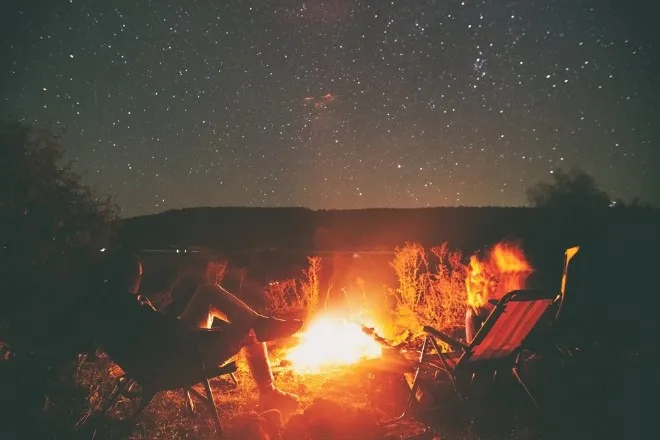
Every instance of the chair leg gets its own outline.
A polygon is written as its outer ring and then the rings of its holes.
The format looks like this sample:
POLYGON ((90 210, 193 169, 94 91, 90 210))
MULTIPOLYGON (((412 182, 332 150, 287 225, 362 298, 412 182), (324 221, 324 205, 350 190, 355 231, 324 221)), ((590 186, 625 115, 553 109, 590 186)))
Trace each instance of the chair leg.
POLYGON ((186 388, 182 391, 184 391, 184 396, 186 400, 186 408, 189 413, 192 414, 194 413, 194 404, 191 397, 190 388, 186 388))
POLYGON ((105 404, 101 408, 100 413, 105 414, 117 401, 120 396, 126 392, 128 386, 130 385, 131 381, 125 375, 116 379, 116 384, 109 396, 105 404))
POLYGON ((108 397, 104 405, 101 407, 100 412, 101 414, 105 414, 116 402, 120 394, 120 392, 119 385, 116 385, 113 390, 108 397))
POLYGON ((206 391, 207 398, 210 411, 211 412, 215 422, 217 430, 217 434, 220 435, 222 432, 222 426, 220 420, 219 414, 214 399, 213 393, 208 378, 202 382, 206 391))
POLYGON ((235 385, 236 386, 240 385, 239 384, 238 380, 235 374, 236 373, 230 373, 230 377, 232 381, 235 385))
POLYGON ((138 407, 133 415, 131 419, 135 420, 140 416, 146 407, 153 399, 156 393, 152 391, 142 389, 142 393, 138 407))
MULTIPOLYGON (((433 337, 429 335, 427 338, 430 339, 434 349, 435 349, 439 356, 443 365, 444 369, 451 381, 455 392, 457 395, 461 403, 461 405, 465 406, 465 396, 461 393, 457 377, 454 370, 450 366, 437 343, 433 337)), ((473 373, 470 384, 471 386, 476 377, 476 373, 473 373)))
POLYGON ((413 405, 416 399, 416 393, 417 391, 420 373, 427 350, 429 337, 426 337, 422 346, 420 355, 414 376, 403 412, 399 415, 393 418, 379 422, 380 425, 390 425, 406 417, 413 405))
POLYGON ((541 410, 540 409, 536 401, 531 392, 526 385, 522 379, 518 371, 517 367, 513 366, 512 371, 514 376, 518 382, 522 387, 530 399, 537 410, 541 410))

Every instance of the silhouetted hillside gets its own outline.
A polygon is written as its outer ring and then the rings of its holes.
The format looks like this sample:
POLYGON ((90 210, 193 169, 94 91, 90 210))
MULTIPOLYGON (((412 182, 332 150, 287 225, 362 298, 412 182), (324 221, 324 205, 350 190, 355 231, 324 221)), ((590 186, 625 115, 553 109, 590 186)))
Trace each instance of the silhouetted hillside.
POLYGON ((201 246, 220 251, 271 249, 302 252, 372 250, 391 250, 407 241, 416 241, 428 246, 446 241, 468 253, 503 239, 522 239, 527 247, 548 246, 559 249, 578 243, 586 244, 606 240, 623 241, 629 244, 657 243, 660 211, 649 209, 621 209, 556 211, 531 208, 486 208, 367 209, 361 210, 324 210, 314 211, 302 208, 192 208, 121 220, 118 241, 140 249, 166 249, 176 246, 180 247, 201 246))
POLYGON ((312 244, 309 239, 313 234, 313 211, 302 208, 189 208, 122 220, 119 227, 118 241, 131 247, 145 249, 170 249, 174 246, 179 247, 201 246, 220 251, 227 251, 275 248, 280 249, 309 249, 312 244))

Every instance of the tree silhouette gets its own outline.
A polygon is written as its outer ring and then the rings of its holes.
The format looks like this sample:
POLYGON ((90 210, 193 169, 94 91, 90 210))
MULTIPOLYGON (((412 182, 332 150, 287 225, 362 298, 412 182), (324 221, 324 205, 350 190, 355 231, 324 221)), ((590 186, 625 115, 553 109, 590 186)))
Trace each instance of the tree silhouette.
POLYGON ((5 287, 0 293, 0 325, 18 321, 23 314, 35 316, 35 310, 49 308, 53 303, 52 298, 58 296, 57 288, 66 274, 72 271, 71 262, 74 255, 80 262, 89 260, 85 250, 98 249, 108 240, 111 222, 117 218, 118 208, 109 198, 100 198, 94 189, 82 183, 81 175, 73 171, 71 163, 60 165, 64 155, 62 143, 62 132, 15 122, 0 122, 0 241, 0 273, 5 287))
POLYGON ((557 209, 591 209, 606 208, 610 206, 611 198, 606 192, 599 188, 594 178, 587 173, 581 170, 572 170, 567 172, 561 169, 553 173, 551 183, 543 182, 537 183, 527 190, 527 198, 530 204, 535 207, 557 209))

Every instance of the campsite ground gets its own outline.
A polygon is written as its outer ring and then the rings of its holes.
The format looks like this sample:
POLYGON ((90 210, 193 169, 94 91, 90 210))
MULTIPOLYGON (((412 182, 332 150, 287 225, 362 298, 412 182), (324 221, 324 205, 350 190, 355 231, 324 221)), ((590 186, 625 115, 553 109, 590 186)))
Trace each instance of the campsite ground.
MULTIPOLYGON (((284 434, 284 440, 410 438, 418 434, 433 438, 424 428, 430 424, 439 438, 451 440, 504 439, 522 440, 543 438, 582 439, 636 438, 640 432, 642 392, 647 391, 647 381, 640 371, 652 364, 645 355, 656 332, 638 330, 643 322, 650 330, 652 321, 637 319, 639 314, 626 311, 625 302, 619 301, 615 310, 608 301, 598 301, 608 287, 612 292, 635 291, 635 278, 628 278, 617 289, 611 278, 597 277, 604 269, 594 264, 591 277, 582 276, 590 286, 599 281, 591 296, 583 296, 581 303, 569 303, 561 322, 572 324, 563 334, 583 350, 574 357, 560 360, 553 356, 531 356, 521 373, 537 396, 544 413, 541 424, 519 387, 505 381, 496 393, 485 393, 477 400, 476 417, 466 421, 450 410, 433 413, 425 421, 418 417, 398 423, 384 429, 375 424, 370 412, 364 382, 367 375, 358 365, 303 376, 280 364, 286 353, 287 345, 272 347, 271 353, 277 384, 283 389, 300 395, 303 415, 289 419, 284 434)), ((98 424, 92 414, 107 397, 120 370, 100 351, 97 356, 79 355, 77 361, 55 369, 26 353, 15 357, 0 343, 0 414, 9 414, 10 424, 0 424, 0 438, 27 438, 90 439, 115 438, 175 440, 183 438, 204 440, 218 438, 212 420, 199 404, 194 416, 186 413, 182 392, 167 392, 158 395, 133 427, 119 421, 128 408, 128 401, 120 401, 98 424)), ((411 262, 423 262, 425 251, 409 245, 395 255, 391 266, 381 265, 397 274, 398 288, 379 297, 375 282, 361 277, 374 272, 375 264, 359 267, 354 265, 370 263, 365 259, 351 259, 354 273, 358 275, 351 302, 355 307, 361 297, 366 308, 382 305, 394 306, 388 319, 410 325, 412 317, 421 321, 436 320, 432 324, 444 329, 447 322, 456 326, 464 316, 465 300, 463 259, 446 254, 444 266, 433 263, 431 276, 424 279, 426 305, 411 304, 402 293, 416 291, 419 278, 407 278, 411 262)), ((256 389, 244 363, 239 359, 238 388, 225 378, 214 379, 212 383, 227 439, 257 439, 256 389)), ((307 298, 302 305, 319 304, 319 278, 308 268, 303 273, 302 280, 278 285, 294 289, 296 298, 307 298)), ((451 400, 453 391, 446 387, 439 390, 440 399, 451 400)), ((385 401, 402 401, 402 396, 387 393, 385 401)), ((579 266, 570 279, 581 281, 579 266)), ((279 293, 284 300, 287 290, 270 290, 269 294, 279 293)), ((147 260, 147 273, 158 273, 147 260)), ((177 273, 167 266, 167 272, 177 273)))
MULTIPOLYGON (((282 389, 300 394, 302 416, 289 417, 282 438, 290 440, 299 439, 376 439, 441 438, 449 440, 560 438, 564 439, 609 438, 632 438, 639 428, 640 379, 639 375, 640 357, 631 353, 614 356, 593 348, 571 360, 530 357, 523 373, 535 391, 544 410, 541 423, 520 389, 505 381, 499 393, 490 393, 475 409, 475 418, 466 423, 455 410, 429 414, 428 418, 407 419, 387 427, 380 427, 374 423, 364 386, 365 372, 359 367, 341 367, 315 374, 296 375, 287 367, 275 367, 276 381, 282 389), (426 426, 432 427, 434 431, 425 431, 426 426)), ((120 401, 103 421, 94 438, 167 439, 191 438, 204 440, 218 438, 212 420, 200 406, 192 416, 186 410, 181 392, 166 392, 157 397, 126 435, 126 425, 118 421, 128 409, 129 402, 120 401)), ((211 383, 225 428, 225 439, 259 439, 256 409, 256 391, 249 373, 239 357, 238 388, 227 378, 215 378, 211 383)), ((112 385, 112 362, 103 355, 93 362, 82 360, 77 371, 79 383, 90 390, 92 406, 106 396, 112 385)), ((273 347, 272 360, 278 365, 284 350, 273 347)), ((438 388, 440 394, 453 402, 452 389, 438 388)), ((389 400, 403 402, 403 396, 393 391, 389 400)))

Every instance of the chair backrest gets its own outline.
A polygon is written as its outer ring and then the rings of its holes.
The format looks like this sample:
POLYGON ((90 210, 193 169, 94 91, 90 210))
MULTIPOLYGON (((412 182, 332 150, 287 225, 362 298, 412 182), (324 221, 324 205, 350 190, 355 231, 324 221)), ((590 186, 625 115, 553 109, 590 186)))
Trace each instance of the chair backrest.
POLYGON ((566 289, 568 273, 569 266, 570 262, 580 249, 579 245, 566 249, 564 256, 564 262, 560 287, 560 290, 556 300, 557 304, 558 304, 556 313, 554 319, 556 320, 560 316, 565 300, 566 289))
POLYGON ((529 290, 516 290, 505 295, 491 313, 463 356, 460 362, 467 362, 488 361, 504 359, 515 353, 521 346, 525 339, 552 305, 556 295, 556 292, 549 292, 529 290))

